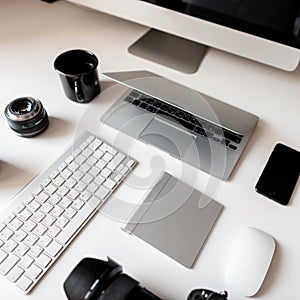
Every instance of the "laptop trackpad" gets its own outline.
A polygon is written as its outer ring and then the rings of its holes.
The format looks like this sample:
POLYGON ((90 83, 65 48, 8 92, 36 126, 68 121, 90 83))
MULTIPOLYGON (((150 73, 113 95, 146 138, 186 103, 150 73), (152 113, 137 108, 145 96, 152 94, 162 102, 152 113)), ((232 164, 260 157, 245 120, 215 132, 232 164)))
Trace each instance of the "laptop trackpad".
POLYGON ((155 118, 154 117, 141 133, 139 136, 139 138, 179 158, 183 157, 184 155, 191 145, 196 137, 183 129, 182 129, 163 120, 155 118))

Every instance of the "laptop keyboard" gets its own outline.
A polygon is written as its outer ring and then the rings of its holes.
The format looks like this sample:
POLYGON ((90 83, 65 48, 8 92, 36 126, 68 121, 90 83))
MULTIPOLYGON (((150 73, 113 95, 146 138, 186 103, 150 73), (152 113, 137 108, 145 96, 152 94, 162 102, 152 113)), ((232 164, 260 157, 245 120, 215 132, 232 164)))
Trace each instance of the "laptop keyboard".
POLYGON ((50 267, 80 230, 95 213, 101 205, 122 182, 126 175, 130 173, 136 163, 133 159, 97 138, 88 132, 84 132, 54 163, 31 182, 15 197, 1 214, 0 221, 0 273, 24 292, 28 293, 50 267))
POLYGON ((243 137, 243 136, 235 133, 227 129, 210 122, 170 104, 167 103, 139 92, 140 91, 133 90, 126 98, 125 100, 141 109, 145 110, 154 114, 164 116, 180 124, 188 130, 202 137, 221 144, 225 146, 229 149, 234 151, 238 149, 240 143, 243 137))

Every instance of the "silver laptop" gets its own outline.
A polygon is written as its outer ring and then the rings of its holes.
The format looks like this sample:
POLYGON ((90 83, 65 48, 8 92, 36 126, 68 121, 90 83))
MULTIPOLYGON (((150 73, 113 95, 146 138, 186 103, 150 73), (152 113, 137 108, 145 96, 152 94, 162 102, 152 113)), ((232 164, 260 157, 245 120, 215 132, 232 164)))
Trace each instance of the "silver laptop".
POLYGON ((165 151, 171 155, 207 173, 224 180, 228 179, 243 151, 258 122, 258 117, 250 113, 203 94, 167 79, 146 71, 105 73, 104 76, 128 87, 120 97, 101 118, 102 122, 122 132, 165 151))

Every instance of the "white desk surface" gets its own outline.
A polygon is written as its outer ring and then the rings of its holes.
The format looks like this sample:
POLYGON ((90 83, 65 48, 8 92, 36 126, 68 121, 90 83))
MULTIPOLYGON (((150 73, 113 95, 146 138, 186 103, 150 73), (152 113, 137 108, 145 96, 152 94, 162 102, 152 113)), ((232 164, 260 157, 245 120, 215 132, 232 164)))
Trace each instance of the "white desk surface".
MULTIPOLYGON (((129 153, 139 160, 140 164, 128 180, 137 184, 137 188, 124 183, 116 193, 117 198, 111 199, 73 242, 29 296, 24 296, 4 278, 0 277, 0 299, 65 299, 63 283, 70 271, 84 257, 90 256, 104 259, 109 256, 121 264, 125 271, 163 299, 184 300, 192 289, 202 287, 218 290, 227 289, 224 275, 234 244, 247 226, 255 226, 271 234, 277 240, 277 250, 265 282, 255 299, 294 299, 299 288, 300 268, 300 239, 299 235, 300 221, 300 188, 299 181, 289 206, 283 207, 257 194, 254 187, 270 153, 276 143, 281 142, 300 150, 300 68, 291 74, 213 49, 210 49, 196 74, 187 75, 130 55, 126 48, 147 30, 142 26, 99 13, 80 8, 64 1, 49 4, 36 0, 1 0, 0 7, 0 117, 1 134, 0 169, 0 206, 4 206, 22 186, 52 162, 72 140, 79 127, 97 131, 100 126, 98 118, 112 103, 106 91, 89 105, 76 104, 65 98, 57 75, 53 68, 53 62, 56 56, 67 49, 78 48, 89 49, 95 53, 101 61, 99 70, 103 72, 145 69, 162 75, 258 115, 261 120, 230 181, 224 182, 216 180, 203 173, 172 159, 168 155, 153 148, 125 138, 129 145, 129 153), (195 187, 210 194, 225 207, 192 269, 187 269, 142 241, 123 232, 120 227, 129 212, 119 203, 137 203, 145 192, 145 186, 154 179, 162 165, 166 170, 188 182, 193 182, 194 176, 199 176, 195 187), (29 95, 41 99, 50 116, 50 125, 46 132, 35 138, 27 139, 16 136, 8 127, 3 112, 6 105, 15 98, 29 95)), ((116 142, 116 132, 109 128, 102 128, 99 136, 110 142, 116 142)), ((230 292, 231 300, 247 299, 230 292)), ((103 81, 103 89, 108 89, 109 83, 103 81)), ((125 144, 119 142, 120 148, 124 150, 125 144)))

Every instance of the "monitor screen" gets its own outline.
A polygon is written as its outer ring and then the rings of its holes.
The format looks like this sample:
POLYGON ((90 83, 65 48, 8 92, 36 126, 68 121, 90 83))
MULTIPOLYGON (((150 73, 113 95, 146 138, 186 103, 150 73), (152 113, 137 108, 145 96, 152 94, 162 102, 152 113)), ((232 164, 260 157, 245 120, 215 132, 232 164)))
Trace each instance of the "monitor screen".
POLYGON ((300 49, 300 0, 210 0, 140 0, 164 7, 173 10, 195 17, 202 19, 235 29, 293 47, 300 49))
MULTIPOLYGON (((188 51, 183 51, 183 46, 178 42, 169 41, 169 37, 173 36, 206 46, 231 53, 278 68, 289 71, 295 70, 298 65, 300 57, 300 0, 108 0, 68 0, 68 1, 89 7, 145 26, 156 31, 163 33, 160 39, 147 34, 139 40, 144 42, 140 48, 144 55, 131 51, 132 54, 163 64, 171 59, 160 54, 164 51, 152 51, 153 45, 170 45, 171 53, 175 49, 183 53, 192 53, 188 51), (160 58, 160 61, 146 57, 150 53, 160 58)), ((189 66, 185 61, 175 58, 175 62, 179 61, 181 66, 189 66)), ((182 67, 182 72, 191 73, 186 71, 182 67)), ((187 57, 195 57, 191 54, 187 57)), ((134 48, 129 46, 129 50, 134 48)))

